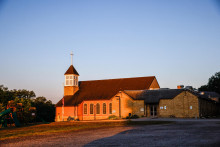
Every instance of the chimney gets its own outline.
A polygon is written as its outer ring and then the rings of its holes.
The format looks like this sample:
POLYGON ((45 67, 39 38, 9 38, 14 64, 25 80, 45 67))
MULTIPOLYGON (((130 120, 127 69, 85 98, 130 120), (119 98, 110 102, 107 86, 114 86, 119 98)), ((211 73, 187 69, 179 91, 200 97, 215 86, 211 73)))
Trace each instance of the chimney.
POLYGON ((177 89, 183 89, 184 87, 184 85, 177 85, 177 89))

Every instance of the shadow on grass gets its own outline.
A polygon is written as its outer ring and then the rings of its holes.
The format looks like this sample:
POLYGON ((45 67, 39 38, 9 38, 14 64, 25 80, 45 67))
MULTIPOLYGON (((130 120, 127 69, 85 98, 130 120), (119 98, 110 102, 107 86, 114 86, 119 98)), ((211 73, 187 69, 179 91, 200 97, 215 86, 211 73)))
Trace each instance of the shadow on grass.
POLYGON ((128 126, 141 125, 148 125, 165 124, 174 123, 171 121, 123 121, 119 122, 87 122, 83 123, 73 122, 55 122, 44 124, 45 123, 30 124, 26 126, 18 127, 13 127, 1 129, 0 134, 0 140, 4 140, 8 139, 24 137, 40 135, 50 135, 55 133, 68 132, 80 131, 92 129, 104 128, 128 126))

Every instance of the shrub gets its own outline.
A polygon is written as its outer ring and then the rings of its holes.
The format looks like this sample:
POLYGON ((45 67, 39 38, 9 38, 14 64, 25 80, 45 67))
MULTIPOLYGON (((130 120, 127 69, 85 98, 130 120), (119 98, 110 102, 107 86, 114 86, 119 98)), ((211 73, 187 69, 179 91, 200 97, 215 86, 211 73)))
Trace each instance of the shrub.
MULTIPOLYGON (((131 116, 130 115, 130 119, 135 119, 139 118, 139 116, 135 114, 131 116)), ((127 116, 126 119, 129 119, 129 116, 127 116)))
POLYGON ((175 115, 171 115, 168 117, 172 118, 175 118, 175 115))
POLYGON ((73 121, 74 119, 74 117, 69 116, 67 119, 67 121, 73 121))
POLYGON ((118 117, 114 115, 111 115, 107 118, 110 120, 115 120, 120 119, 118 117))

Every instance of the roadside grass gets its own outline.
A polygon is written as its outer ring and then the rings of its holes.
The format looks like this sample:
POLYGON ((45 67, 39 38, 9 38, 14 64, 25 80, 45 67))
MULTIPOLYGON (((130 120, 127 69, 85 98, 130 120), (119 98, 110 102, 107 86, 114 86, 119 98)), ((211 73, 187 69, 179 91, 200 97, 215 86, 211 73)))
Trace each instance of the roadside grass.
POLYGON ((174 123, 171 121, 113 121, 111 122, 54 122, 47 124, 41 124, 29 126, 20 127, 18 128, 14 127, 4 128, 0 129, 0 140, 12 139, 16 138, 32 136, 39 135, 47 135, 54 134, 62 132, 70 132, 74 131, 85 130, 101 128, 115 127, 120 126, 147 125, 166 124, 174 123))

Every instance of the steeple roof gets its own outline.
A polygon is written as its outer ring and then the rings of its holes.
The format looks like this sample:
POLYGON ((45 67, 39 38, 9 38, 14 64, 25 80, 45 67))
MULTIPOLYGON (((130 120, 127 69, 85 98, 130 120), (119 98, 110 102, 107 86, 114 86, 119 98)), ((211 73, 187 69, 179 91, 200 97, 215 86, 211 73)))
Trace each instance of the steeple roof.
POLYGON ((79 75, 77 71, 76 70, 72 64, 65 73, 64 75, 71 74, 79 75))

